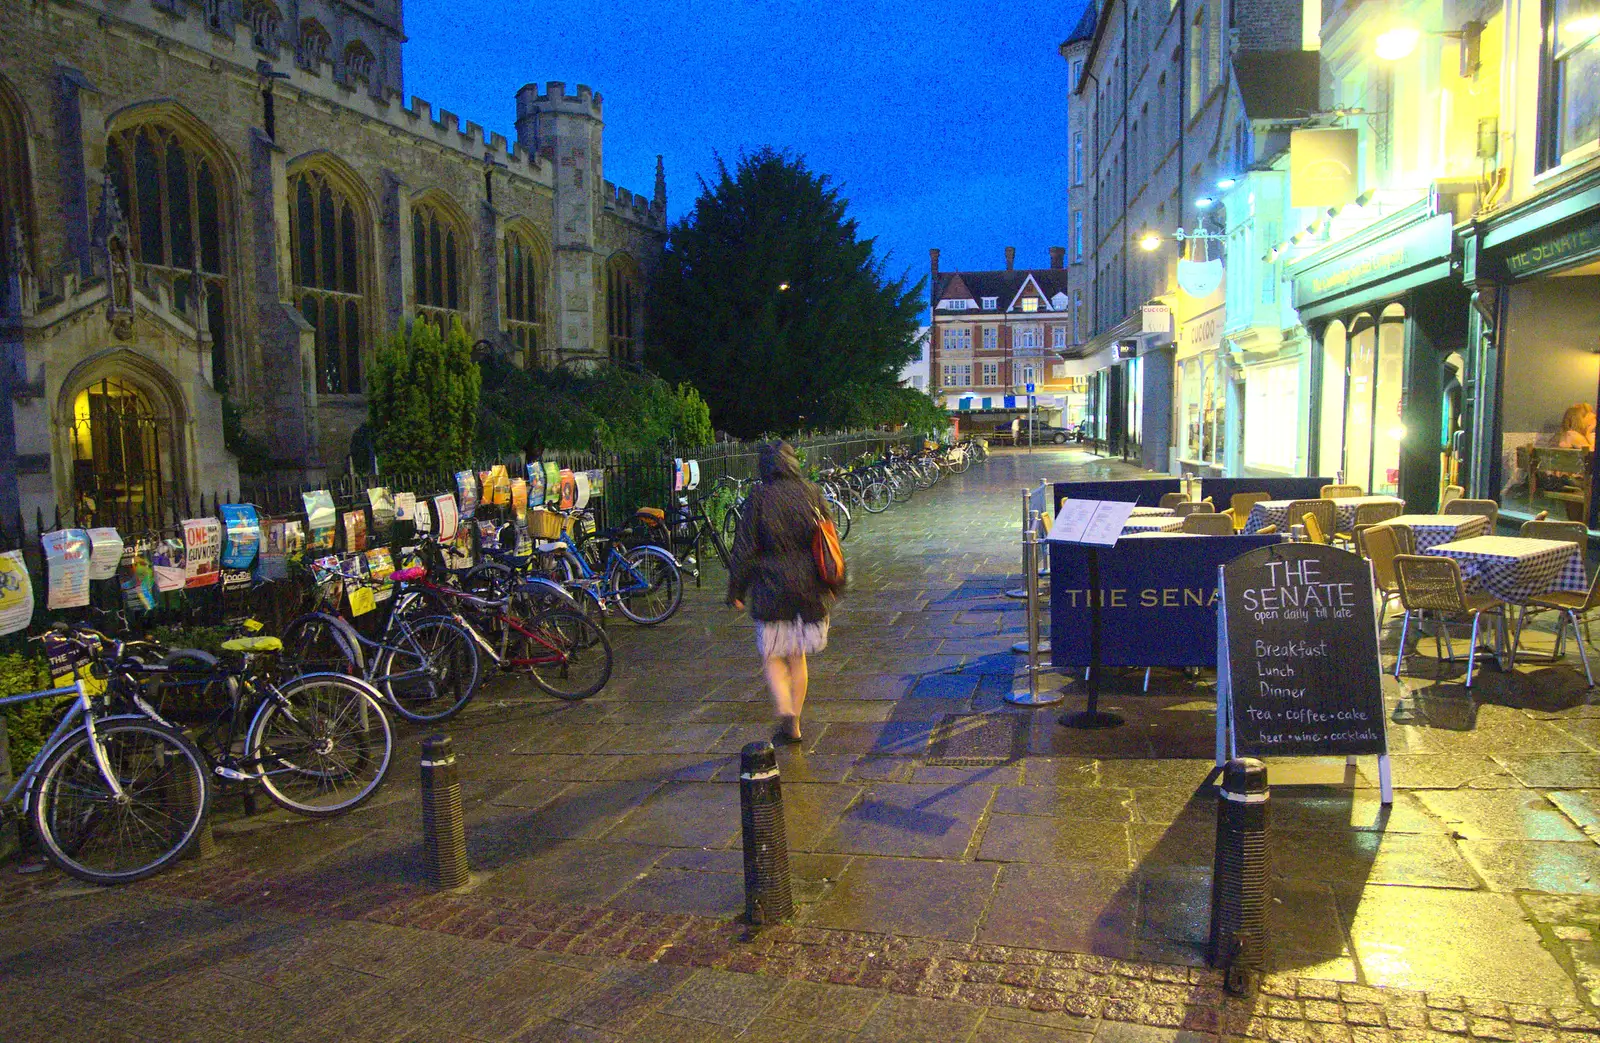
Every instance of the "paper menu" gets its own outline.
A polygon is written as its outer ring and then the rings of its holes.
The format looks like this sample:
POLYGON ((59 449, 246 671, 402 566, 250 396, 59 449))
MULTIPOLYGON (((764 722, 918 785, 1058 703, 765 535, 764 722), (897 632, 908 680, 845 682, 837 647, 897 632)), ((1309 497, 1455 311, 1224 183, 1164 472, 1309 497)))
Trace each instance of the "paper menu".
POLYGON ((1123 502, 1068 499, 1064 501, 1050 528, 1047 540, 1053 542, 1114 546, 1121 534, 1122 529, 1136 504, 1123 502))

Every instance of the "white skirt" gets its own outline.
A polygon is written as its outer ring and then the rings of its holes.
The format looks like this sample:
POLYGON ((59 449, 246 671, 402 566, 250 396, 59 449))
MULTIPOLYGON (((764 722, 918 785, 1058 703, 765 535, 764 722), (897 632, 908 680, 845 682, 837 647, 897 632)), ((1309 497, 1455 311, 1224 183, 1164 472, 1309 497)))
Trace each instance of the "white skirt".
POLYGON ((829 627, 827 618, 817 622, 807 622, 798 616, 792 620, 758 621, 756 629, 756 641, 759 654, 765 659, 817 653, 826 649, 829 627))

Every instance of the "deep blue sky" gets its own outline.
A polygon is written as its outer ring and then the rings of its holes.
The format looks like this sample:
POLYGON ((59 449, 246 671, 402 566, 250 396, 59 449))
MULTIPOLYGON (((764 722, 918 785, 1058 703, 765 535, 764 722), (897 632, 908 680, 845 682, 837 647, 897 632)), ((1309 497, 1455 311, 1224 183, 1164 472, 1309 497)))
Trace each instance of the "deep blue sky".
POLYGON ((526 82, 589 84, 605 96, 605 169, 609 181, 649 195, 657 152, 665 156, 671 219, 688 212, 718 153, 729 159, 764 145, 791 149, 840 185, 864 236, 876 236, 890 275, 927 273, 929 246, 942 249, 942 269, 1001 269, 1005 245, 1018 247, 1018 267, 1046 267, 1048 245, 1066 243, 1065 109, 1067 69, 1056 48, 1077 22, 1081 0, 1043 7, 1006 0, 973 0, 953 7, 860 0, 830 4, 781 3, 770 0, 630 0, 624 4, 602 0, 407 0, 406 91, 513 138, 515 90, 526 82))

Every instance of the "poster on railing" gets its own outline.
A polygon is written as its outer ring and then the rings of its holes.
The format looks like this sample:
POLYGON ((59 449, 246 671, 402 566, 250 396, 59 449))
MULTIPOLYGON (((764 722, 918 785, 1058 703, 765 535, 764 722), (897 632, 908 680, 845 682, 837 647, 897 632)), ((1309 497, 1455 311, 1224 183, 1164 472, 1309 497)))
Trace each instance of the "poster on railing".
POLYGON ((701 480, 701 473, 699 461, 695 459, 688 460, 688 472, 687 489, 692 490, 697 489, 701 480))
POLYGON ((418 500, 414 492, 399 491, 394 493, 393 498, 395 517, 396 522, 416 522, 415 512, 418 500))
POLYGON ((686 472, 685 461, 681 458, 674 458, 673 465, 673 492, 680 492, 684 490, 686 479, 686 472))
POLYGON ((556 461, 543 461, 545 497, 543 502, 547 506, 558 506, 560 499, 560 481, 561 469, 556 461))
POLYGON ((91 581, 101 581, 113 578, 122 557, 123 543, 122 537, 114 527, 98 527, 87 530, 90 543, 90 560, 88 568, 88 576, 91 581))
POLYGON ((435 497, 433 502, 438 524, 437 538, 444 544, 455 538, 459 525, 459 512, 455 498, 449 492, 435 497))
POLYGON ((455 569, 469 568, 475 563, 473 545, 470 530, 465 526, 460 526, 453 539, 443 547, 448 567, 455 569))
POLYGON ((255 506, 248 504, 225 504, 220 507, 221 518, 225 528, 225 544, 222 555, 222 565, 225 569, 238 570, 248 570, 253 566, 260 547, 261 524, 255 506))
POLYGON ((29 624, 33 613, 34 601, 31 581, 22 552, 18 549, 0 553, 0 637, 26 628, 29 624))
POLYGON ((559 472, 559 507, 563 510, 568 510, 574 507, 576 499, 576 485, 574 473, 571 469, 562 468, 559 472))
POLYGON ((47 594, 47 607, 52 610, 87 606, 89 587, 88 571, 90 548, 88 533, 81 529, 65 529, 41 535, 41 539, 47 564, 48 587, 47 594))
POLYGON ((326 489, 303 493, 303 499, 307 516, 308 533, 307 550, 329 550, 333 548, 337 515, 335 505, 330 492, 326 489))
POLYGON ((387 544, 397 515, 394 497, 388 487, 374 487, 367 490, 372 515, 371 530, 373 542, 387 544))
POLYGON ((526 465, 528 502, 530 507, 538 507, 545 502, 546 481, 542 462, 531 462, 526 465))
POLYGON ((374 547, 365 552, 367 571, 374 589, 375 600, 382 601, 390 597, 395 589, 388 579, 396 569, 388 547, 374 547))
POLYGON ((154 570, 151 561, 151 542, 146 539, 131 539, 125 544, 124 553, 118 568, 118 582, 122 593, 125 610, 132 612, 150 611, 154 608, 156 591, 154 570))
POLYGON ((604 478, 605 472, 601 469, 594 469, 587 472, 589 478, 590 492, 591 498, 603 498, 604 494, 604 478))
POLYGON ((472 470, 464 470, 456 473, 457 491, 457 510, 459 518, 470 518, 474 515, 478 500, 478 484, 477 477, 472 470))
POLYGON ((527 520, 527 481, 522 478, 512 479, 510 498, 515 517, 520 525, 525 525, 527 520))
POLYGON ((268 581, 280 581, 286 579, 288 574, 287 532, 289 522, 285 519, 270 519, 262 523, 263 538, 257 560, 256 572, 259 578, 268 581))
POLYGON ((222 533, 221 523, 212 518, 185 520, 182 524, 184 531, 184 564, 186 588, 197 588, 213 585, 219 582, 222 533))
POLYGON ((344 536, 344 548, 347 553, 355 554, 364 551, 367 546, 367 532, 365 512, 359 508, 343 514, 344 536))
POLYGON ((166 538, 156 542, 151 549, 151 560, 155 581, 155 585, 157 593, 167 593, 184 589, 186 581, 184 542, 181 538, 166 538))
POLYGON ((574 506, 580 510, 587 507, 591 497, 591 488, 587 471, 575 471, 573 475, 575 486, 575 495, 574 506))
POLYGON ((424 499, 416 502, 412 510, 412 520, 418 533, 429 533, 432 528, 432 515, 428 501, 424 499))

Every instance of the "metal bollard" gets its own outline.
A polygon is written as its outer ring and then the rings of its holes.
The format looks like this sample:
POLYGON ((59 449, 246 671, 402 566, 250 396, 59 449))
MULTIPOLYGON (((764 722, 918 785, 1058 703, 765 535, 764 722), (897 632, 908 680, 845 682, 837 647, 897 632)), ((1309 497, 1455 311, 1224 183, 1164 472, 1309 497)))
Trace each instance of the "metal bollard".
MULTIPOLYGON (((1043 613, 1039 591, 1036 585, 1028 590, 1026 609, 1027 639, 1012 646, 1014 651, 1027 654, 1028 689, 1022 692, 1015 688, 1004 697, 1010 704, 1028 706, 1043 706, 1061 702, 1065 695, 1058 690, 1040 692, 1039 685, 1040 653, 1050 651, 1049 641, 1040 639, 1041 617, 1043 613)), ((1030 526, 1024 535, 1025 576, 1032 571, 1039 556, 1040 542, 1036 513, 1030 526)))
POLYGON ((1219 790, 1208 954, 1211 965, 1224 971, 1227 991, 1242 995, 1250 990, 1252 973, 1264 969, 1269 937, 1269 912, 1271 900, 1268 842, 1268 789, 1265 763, 1254 758, 1236 758, 1224 765, 1222 786, 1219 790))
POLYGON ((794 913, 779 773, 774 746, 766 740, 746 744, 741 751, 740 798, 745 880, 746 918, 750 925, 762 925, 781 921, 794 913))
POLYGON ((423 816, 423 840, 425 864, 429 882, 441 890, 463 887, 469 881, 461 790, 457 776, 455 756, 448 735, 436 735, 422 740, 421 793, 423 816))

